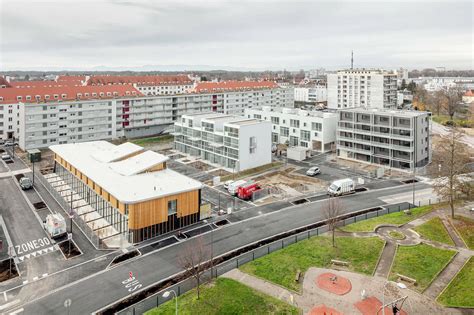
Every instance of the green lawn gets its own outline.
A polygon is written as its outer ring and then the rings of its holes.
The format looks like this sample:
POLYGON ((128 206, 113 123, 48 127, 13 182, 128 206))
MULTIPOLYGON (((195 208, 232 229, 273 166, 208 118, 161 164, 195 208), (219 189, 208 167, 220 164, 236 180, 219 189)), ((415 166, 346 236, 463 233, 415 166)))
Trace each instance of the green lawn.
POLYGON ((389 277, 392 281, 397 279, 397 274, 401 274, 408 277, 413 278, 417 281, 417 285, 414 287, 416 291, 422 292, 426 289, 434 278, 452 258, 456 252, 454 251, 436 248, 425 244, 421 244, 414 246, 398 246, 395 258, 389 277))
MULTIPOLYGON (((211 284, 201 287, 201 293, 199 301, 197 299, 195 288, 178 298, 178 308, 179 314, 207 314, 205 315, 217 314, 300 314, 299 309, 272 297, 256 291, 234 280, 225 278, 219 278, 211 284)), ((175 315, 175 301, 172 300, 146 313, 148 315, 162 315, 166 314, 175 315)))
POLYGON ((346 226, 342 228, 343 231, 352 232, 370 232, 374 231, 375 227, 382 224, 392 224, 398 226, 409 222, 431 211, 433 207, 428 205, 411 209, 411 213, 409 216, 402 211, 392 213, 377 217, 365 220, 360 221, 346 226))
POLYGON ((455 307, 463 307, 474 308, 474 257, 471 257, 470 259, 442 293, 438 298, 438 302, 446 306, 455 307))
POLYGON ((471 219, 463 216, 455 216, 455 220, 452 221, 458 233, 462 238, 466 244, 468 248, 474 250, 474 220, 471 219))
POLYGON ((336 237, 336 248, 332 247, 332 242, 330 237, 317 236, 291 245, 283 249, 262 257, 246 264, 239 268, 243 271, 249 273, 296 291, 300 291, 300 284, 295 281, 295 276, 298 270, 304 272, 310 267, 331 267, 330 259, 335 259, 350 262, 349 269, 358 272, 371 275, 375 268, 385 242, 377 237, 367 238, 336 237))
MULTIPOLYGON (((468 119, 464 119, 454 118, 453 120, 456 124, 457 126, 467 128, 472 128, 474 127, 474 123, 470 120, 468 119)), ((450 121, 450 117, 446 115, 433 115, 432 118, 432 120, 440 124, 445 125, 450 121)))
POLYGON ((130 142, 131 142, 140 146, 148 146, 160 143, 171 142, 173 141, 174 137, 173 135, 159 135, 161 136, 150 137, 130 140, 130 142))
POLYGON ((454 246, 455 245, 448 233, 440 218, 439 217, 435 217, 430 220, 413 229, 418 232, 423 238, 454 246))

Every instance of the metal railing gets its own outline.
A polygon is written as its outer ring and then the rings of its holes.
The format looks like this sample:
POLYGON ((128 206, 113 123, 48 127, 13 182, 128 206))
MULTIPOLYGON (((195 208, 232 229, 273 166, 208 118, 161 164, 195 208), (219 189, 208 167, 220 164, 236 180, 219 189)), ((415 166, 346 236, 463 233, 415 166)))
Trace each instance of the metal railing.
MULTIPOLYGON (((242 265, 298 242, 320 235, 330 231, 328 225, 322 225, 317 227, 305 229, 305 227, 295 229, 293 234, 279 238, 266 244, 261 239, 258 243, 264 244, 260 246, 237 255, 216 265, 212 268, 212 272, 209 270, 204 274, 202 283, 218 277, 235 268, 239 268, 242 265)), ((174 290, 178 296, 179 296, 193 289, 196 285, 194 278, 188 278, 179 282, 166 287, 165 282, 172 282, 168 279, 160 282, 164 286, 159 291, 130 306, 126 307, 119 311, 115 310, 116 314, 129 315, 137 315, 142 314, 172 299, 174 297, 163 298, 164 291, 174 290)), ((383 207, 375 207, 374 210, 363 213, 364 209, 350 215, 343 215, 341 220, 337 224, 338 228, 344 226, 361 221, 388 214, 403 211, 414 207, 411 203, 402 204, 383 207)), ((427 199, 418 201, 416 207, 438 203, 440 200, 427 199)), ((215 258, 217 258, 230 254, 228 253, 215 258)), ((278 238, 277 235, 269 239, 278 238)), ((244 249, 238 249, 235 251, 241 251, 244 249)), ((286 235, 289 233, 281 233, 286 235)))
MULTIPOLYGON (((55 189, 51 185, 44 176, 40 172, 35 170, 35 180, 38 180, 42 185, 53 197, 58 203, 67 215, 74 213, 74 209, 71 208, 71 204, 65 200, 63 196, 55 189)), ((72 220, 76 224, 91 243, 96 249, 109 249, 100 239, 96 234, 83 220, 78 218, 76 214, 72 220)))

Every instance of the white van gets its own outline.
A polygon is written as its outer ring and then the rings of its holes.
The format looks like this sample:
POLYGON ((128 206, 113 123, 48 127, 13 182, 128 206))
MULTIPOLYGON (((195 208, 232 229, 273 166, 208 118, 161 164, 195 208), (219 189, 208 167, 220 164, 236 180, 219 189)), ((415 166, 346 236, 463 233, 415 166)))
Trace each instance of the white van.
POLYGON ((355 184, 353 180, 349 178, 344 178, 346 179, 337 180, 333 182, 332 183, 329 187, 328 190, 328 195, 334 196, 338 196, 346 194, 350 194, 355 192, 355 184))
POLYGON ((245 180, 238 180, 228 185, 228 191, 231 195, 235 196, 237 194, 238 188, 248 182, 245 180))

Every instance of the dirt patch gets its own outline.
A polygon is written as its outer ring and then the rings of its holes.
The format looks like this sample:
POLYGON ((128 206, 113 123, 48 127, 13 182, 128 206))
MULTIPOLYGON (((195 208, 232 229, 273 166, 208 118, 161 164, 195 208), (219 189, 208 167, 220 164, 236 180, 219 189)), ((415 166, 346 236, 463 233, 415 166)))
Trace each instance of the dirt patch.
POLYGON ((137 249, 133 250, 115 257, 112 261, 110 265, 111 266, 113 266, 120 263, 140 255, 140 253, 137 249))
POLYGON ((13 259, 9 258, 0 262, 0 282, 1 282, 17 277, 19 274, 13 259), (11 271, 10 269, 11 266, 11 271))
POLYGON ((289 167, 254 178, 254 180, 260 183, 262 187, 267 187, 272 195, 280 195, 286 197, 290 197, 299 196, 306 193, 315 192, 322 190, 327 186, 326 182, 317 178, 305 176, 294 172, 296 168, 289 167))
POLYGON ((197 162, 190 163, 189 165, 201 171, 207 171, 213 168, 211 165, 204 163, 200 161, 195 161, 197 162))
POLYGON ((219 176, 221 177, 230 175, 233 174, 229 172, 222 169, 217 169, 219 170, 215 170, 211 172, 209 172, 209 176, 210 175, 214 177, 215 176, 219 176))

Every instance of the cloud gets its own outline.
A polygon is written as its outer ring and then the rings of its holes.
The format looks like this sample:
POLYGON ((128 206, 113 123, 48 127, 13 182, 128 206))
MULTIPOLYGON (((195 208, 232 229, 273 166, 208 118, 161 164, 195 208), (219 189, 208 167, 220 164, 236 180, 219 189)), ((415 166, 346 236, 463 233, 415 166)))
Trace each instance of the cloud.
POLYGON ((35 66, 72 68, 77 67, 88 68, 101 65, 109 66, 132 67, 148 64, 164 65, 171 64, 200 64, 261 69, 269 68, 332 67, 347 66, 350 51, 355 49, 356 63, 362 66, 398 67, 439 66, 461 68, 472 68, 472 36, 473 28, 472 3, 461 1, 430 2, 426 1, 370 1, 366 2, 356 1, 184 1, 109 0, 89 1, 70 0, 54 1, 17 1, 2 2, 0 6, 0 69, 24 69, 35 66))

